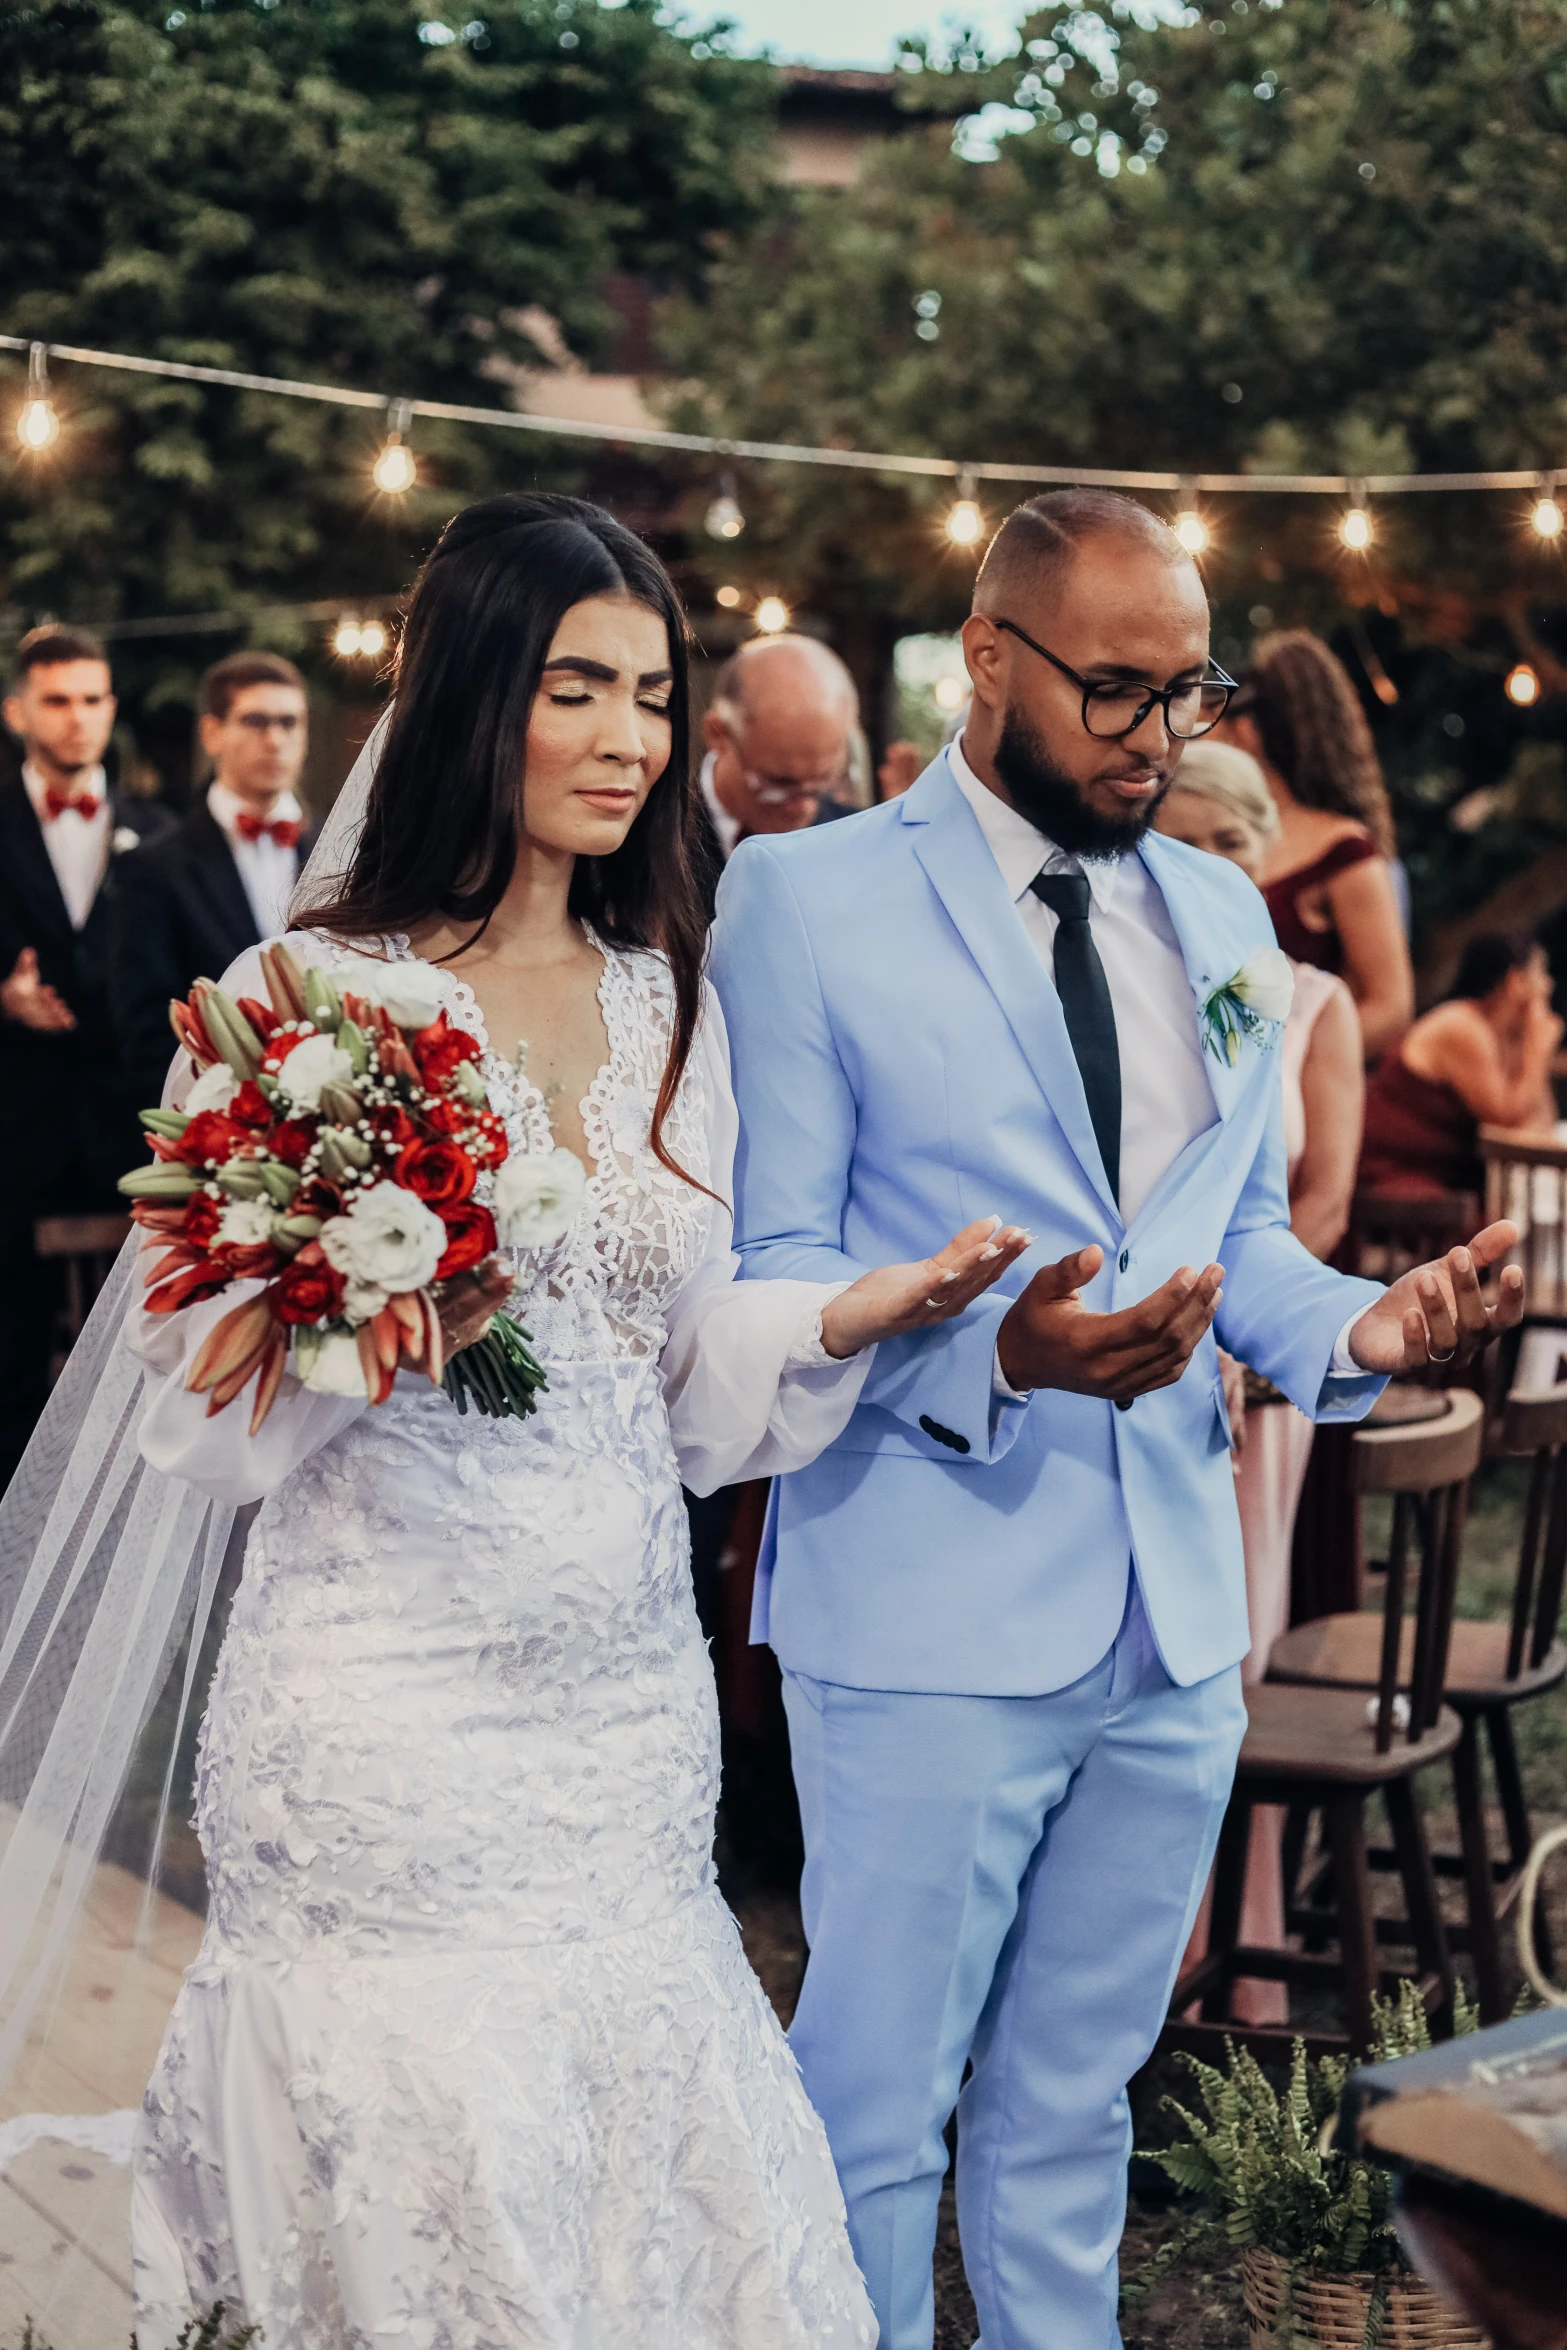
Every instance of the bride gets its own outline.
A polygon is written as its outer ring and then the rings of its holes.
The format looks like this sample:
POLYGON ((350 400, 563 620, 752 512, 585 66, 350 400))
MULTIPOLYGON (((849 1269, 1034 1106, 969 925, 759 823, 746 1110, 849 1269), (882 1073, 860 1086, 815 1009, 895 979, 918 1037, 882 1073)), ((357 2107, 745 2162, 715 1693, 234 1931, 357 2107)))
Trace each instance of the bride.
MULTIPOLYGON (((211 1895, 206 1937, 177 2000, 139 2125, 132 2190, 139 2342, 157 2350, 214 2300, 263 2329, 267 2350, 343 2350, 393 2340, 417 2350, 847 2350, 875 2339, 824 2137, 715 1885, 710 1856, 718 1748, 712 1682, 690 1595, 681 1477, 699 1490, 804 1464, 844 1427, 877 1340, 957 1313, 1022 1250, 1025 1236, 976 1225, 931 1259, 834 1287, 734 1281, 727 1204, 737 1129, 721 1015, 702 983, 703 924, 692 876, 685 629, 671 583, 649 549, 602 511, 566 497, 502 496, 451 522, 414 591, 390 721, 347 860, 292 942, 301 961, 389 958, 485 1044, 484 1075, 515 1155, 571 1150, 588 1170, 583 1208, 556 1246, 488 1263, 442 1310, 448 1351, 472 1342, 498 1307, 531 1331, 549 1386, 528 1421, 459 1417, 444 1393, 405 1373, 385 1406, 285 1385, 257 1436, 244 1400, 210 1418, 183 1382, 194 1353, 231 1296, 158 1319, 132 1309, 125 1338, 148 1374, 139 1448, 153 1470, 232 1504, 260 1500, 201 1735, 197 1809, 211 1895)), ((263 993, 254 952, 226 977, 233 992, 263 993)))

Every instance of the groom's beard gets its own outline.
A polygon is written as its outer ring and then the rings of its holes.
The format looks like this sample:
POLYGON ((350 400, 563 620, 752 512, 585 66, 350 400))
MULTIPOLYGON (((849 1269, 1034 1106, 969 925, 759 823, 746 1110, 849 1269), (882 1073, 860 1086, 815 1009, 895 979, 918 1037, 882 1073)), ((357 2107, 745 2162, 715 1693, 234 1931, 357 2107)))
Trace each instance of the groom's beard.
POLYGON ((1101 814, 1086 803, 1078 784, 1052 761, 1043 739, 1015 707, 1008 710, 992 760, 1015 808, 1061 851, 1091 860, 1111 860, 1136 847, 1146 832, 1173 779, 1167 776, 1155 798, 1124 814, 1101 814))

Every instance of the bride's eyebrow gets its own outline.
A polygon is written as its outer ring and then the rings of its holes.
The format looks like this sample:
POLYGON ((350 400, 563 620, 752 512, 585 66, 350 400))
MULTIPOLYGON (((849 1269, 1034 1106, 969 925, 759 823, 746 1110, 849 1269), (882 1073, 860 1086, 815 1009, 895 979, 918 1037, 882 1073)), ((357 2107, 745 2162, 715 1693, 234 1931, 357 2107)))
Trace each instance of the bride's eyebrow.
MULTIPOLYGON (((568 655, 546 662, 543 675, 564 671, 596 681, 611 683, 619 682, 620 672, 616 667, 586 657, 568 655)), ((637 680, 638 691, 672 682, 672 669, 666 668, 640 674, 637 680)))

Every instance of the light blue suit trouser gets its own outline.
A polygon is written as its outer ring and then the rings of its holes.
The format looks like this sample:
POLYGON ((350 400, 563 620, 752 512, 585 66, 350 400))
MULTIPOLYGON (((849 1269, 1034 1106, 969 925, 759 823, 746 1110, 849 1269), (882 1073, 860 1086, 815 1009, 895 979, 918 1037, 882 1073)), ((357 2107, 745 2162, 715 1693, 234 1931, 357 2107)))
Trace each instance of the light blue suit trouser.
POLYGON ((1172 1684, 1158 1658, 1135 1585, 1111 1654, 1069 1688, 1035 1698, 864 1691, 785 1674, 785 1694, 807 1851, 801 1896, 810 1956, 791 2039, 809 2096, 824 2120, 847 2203, 851 2240, 880 2321, 880 2350, 929 2350, 933 2337, 932 2259, 949 2115, 958 2106, 958 2212, 964 2262, 980 2319, 983 2350, 1118 2350, 1117 2265, 1131 2133, 1126 2084, 1155 2044, 1214 1852, 1246 1716, 1235 1666, 1189 1689, 1172 1684))

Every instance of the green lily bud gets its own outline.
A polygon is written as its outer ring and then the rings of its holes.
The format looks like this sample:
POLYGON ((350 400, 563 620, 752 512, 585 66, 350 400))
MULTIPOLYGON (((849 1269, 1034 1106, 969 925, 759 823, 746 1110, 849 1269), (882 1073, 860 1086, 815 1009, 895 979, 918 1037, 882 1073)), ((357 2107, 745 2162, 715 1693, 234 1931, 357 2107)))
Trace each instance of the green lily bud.
POLYGON ((218 1170, 213 1178, 230 1197, 237 1199, 258 1199, 269 1194, 269 1187, 265 1180, 260 1163, 254 1160, 239 1160, 218 1170))
POLYGON ((353 1127, 364 1115, 364 1105, 358 1094, 348 1085, 335 1081, 330 1081, 320 1086, 319 1103, 322 1113, 340 1125, 353 1127))
POLYGON ((281 1244, 296 1248, 317 1237, 322 1225, 322 1218, 307 1214, 288 1214, 275 1218, 273 1228, 274 1238, 281 1244))
POLYGON ((257 1162, 266 1196, 278 1207, 285 1207, 299 1187, 301 1179, 296 1171, 275 1160, 257 1162))
POLYGON ((483 1076, 476 1065, 471 1062, 463 1062, 458 1065, 453 1078, 453 1089, 471 1108, 483 1108, 488 1106, 488 1092, 483 1076))
POLYGON ((118 1180, 117 1188, 125 1197, 170 1204, 188 1199, 202 1187, 206 1177, 189 1168, 165 1162, 134 1170, 118 1180))
POLYGON ((158 1108, 139 1112, 140 1122, 149 1132, 163 1139, 179 1141, 191 1121, 189 1114, 180 1110, 158 1108))
POLYGON ((334 1030, 341 1024, 343 1017, 341 998, 329 975, 320 967, 312 966, 306 971, 303 984, 307 1016, 319 1030, 334 1030))
POLYGON ((236 1003, 220 988, 214 987, 203 996, 201 1007, 203 1020, 212 1039, 229 1066, 242 1081, 258 1074, 263 1054, 262 1041, 236 1003))
POLYGON ((336 1041, 338 1048, 347 1054, 355 1075, 363 1075, 369 1066, 369 1048, 364 1032, 354 1021, 344 1019, 336 1030, 336 1041))

